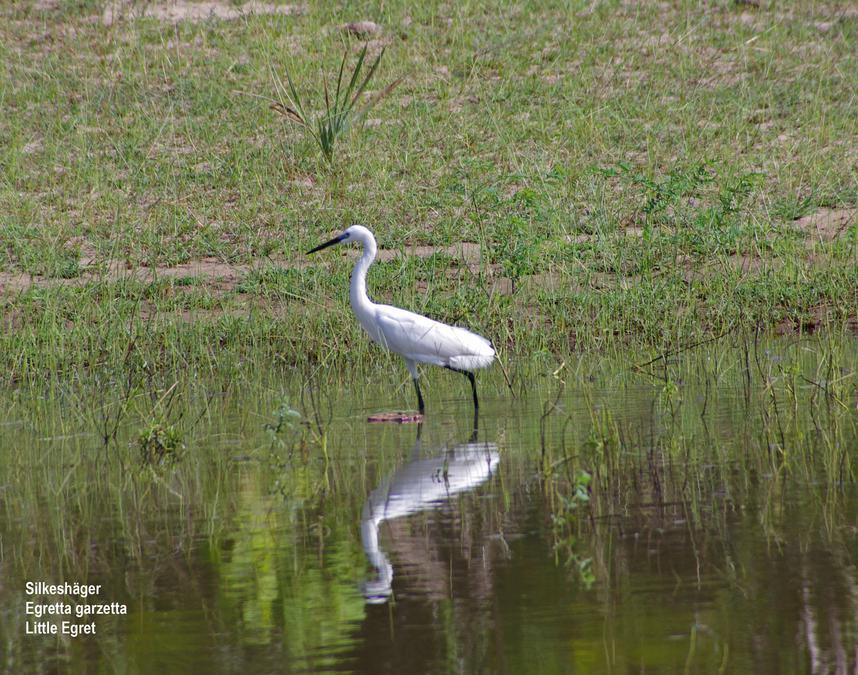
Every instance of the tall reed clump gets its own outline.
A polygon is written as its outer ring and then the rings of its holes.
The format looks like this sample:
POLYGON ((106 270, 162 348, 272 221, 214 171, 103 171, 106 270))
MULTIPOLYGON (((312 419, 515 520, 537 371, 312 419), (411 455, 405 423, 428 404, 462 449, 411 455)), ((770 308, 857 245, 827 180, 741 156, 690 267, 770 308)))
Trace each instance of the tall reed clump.
POLYGON ((272 104, 271 108, 282 115, 288 120, 299 125, 316 141, 328 163, 333 165, 334 151, 337 140, 356 124, 365 117, 369 110, 390 93, 402 80, 397 79, 375 94, 363 105, 356 107, 377 69, 386 49, 381 50, 361 81, 361 76, 367 52, 367 45, 363 46, 348 82, 344 87, 344 78, 349 51, 348 47, 344 52, 339 69, 335 89, 331 92, 328 85, 327 78, 323 78, 324 110, 319 113, 308 112, 304 101, 300 96, 288 69, 286 69, 286 85, 274 74, 275 87, 279 101, 272 104))

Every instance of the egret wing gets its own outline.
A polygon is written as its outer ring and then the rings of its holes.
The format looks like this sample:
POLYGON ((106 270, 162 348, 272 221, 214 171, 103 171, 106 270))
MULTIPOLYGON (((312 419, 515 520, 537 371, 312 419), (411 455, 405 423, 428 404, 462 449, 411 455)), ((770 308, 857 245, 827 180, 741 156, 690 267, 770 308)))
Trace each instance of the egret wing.
POLYGON ((467 369, 489 365, 494 356, 494 351, 487 340, 463 328, 447 325, 415 313, 386 305, 380 305, 377 309, 377 323, 382 344, 390 350, 412 360, 436 365, 467 369))

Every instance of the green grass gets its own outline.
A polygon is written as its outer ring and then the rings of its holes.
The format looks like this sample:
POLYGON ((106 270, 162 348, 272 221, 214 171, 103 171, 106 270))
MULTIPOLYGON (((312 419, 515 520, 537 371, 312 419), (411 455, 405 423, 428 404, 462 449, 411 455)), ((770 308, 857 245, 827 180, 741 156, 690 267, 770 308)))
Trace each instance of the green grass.
POLYGON ((263 345, 292 362, 369 356, 347 307, 348 262, 334 255, 307 265, 302 251, 351 222, 367 223, 385 248, 407 252, 412 245, 479 244, 482 260, 469 268, 444 255, 379 263, 369 277, 373 297, 466 324, 488 335, 508 354, 557 353, 630 344, 663 351, 733 330, 840 328, 858 315, 858 231, 855 220, 833 241, 818 241, 794 225, 796 217, 858 204, 858 159, 854 93, 858 88, 858 17, 812 2, 744 4, 674 1, 666 11, 656 3, 582 2, 548 3, 366 3, 360 11, 313 5, 299 16, 253 16, 242 20, 168 24, 149 18, 103 25, 101 3, 65 3, 47 12, 25 2, 5 7, 0 22, 0 139, 0 274, 33 274, 46 287, 20 292, 9 286, 0 298, 0 358, 7 374, 73 368, 107 358, 120 362, 135 334, 150 363, 161 365, 244 357, 263 345), (384 29, 366 57, 387 49, 371 86, 403 82, 374 108, 369 123, 338 140, 336 162, 330 167, 309 138, 267 107, 287 70, 299 91, 320 90, 322 78, 335 76, 348 42, 341 24, 366 18, 384 29), (103 272, 110 263, 124 270, 173 266, 206 258, 235 267, 237 282, 121 281, 103 272))

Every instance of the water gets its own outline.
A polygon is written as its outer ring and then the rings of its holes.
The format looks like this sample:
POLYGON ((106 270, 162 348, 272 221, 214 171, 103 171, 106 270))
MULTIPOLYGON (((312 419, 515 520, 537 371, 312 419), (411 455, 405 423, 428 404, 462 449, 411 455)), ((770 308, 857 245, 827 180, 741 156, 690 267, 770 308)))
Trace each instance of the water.
POLYGON ((671 367, 669 383, 607 363, 585 368, 537 378, 515 399, 499 384, 484 380, 483 409, 474 434, 468 392, 439 374, 427 384, 429 415, 424 425, 367 424, 367 413, 394 409, 409 389, 304 395, 275 381, 231 387, 203 383, 181 390, 181 403, 166 409, 150 391, 135 398, 107 445, 102 431, 116 418, 117 402, 78 398, 73 390, 9 395, 0 443, 0 662, 8 672, 505 672, 772 672, 853 672, 858 664, 857 498, 852 466, 858 440, 852 371, 855 346, 847 343, 835 357, 819 345, 780 346, 754 356, 758 363, 749 373, 741 351, 671 367), (28 635, 26 581, 101 584, 95 603, 119 603, 128 614, 94 616, 95 636, 28 635), (159 441, 140 451, 143 436, 159 441))

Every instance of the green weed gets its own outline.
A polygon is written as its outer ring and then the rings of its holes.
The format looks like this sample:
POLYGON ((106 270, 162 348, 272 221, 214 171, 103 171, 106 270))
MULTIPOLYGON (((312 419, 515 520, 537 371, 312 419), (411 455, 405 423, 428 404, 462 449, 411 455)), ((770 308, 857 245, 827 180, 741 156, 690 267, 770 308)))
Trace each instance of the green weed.
POLYGON ((335 87, 329 90, 327 78, 323 78, 324 112, 315 116, 307 109, 298 92, 288 69, 284 70, 287 82, 286 87, 275 75, 277 93, 281 100, 270 107, 290 121, 298 124, 315 140, 329 164, 333 163, 335 146, 338 140, 365 117, 368 112, 381 100, 390 94, 400 81, 396 80, 374 95, 363 105, 355 107, 369 84, 385 52, 384 47, 371 64, 361 81, 361 73, 368 48, 365 44, 359 54, 347 83, 344 79, 345 67, 349 51, 345 50, 340 64, 335 87))

